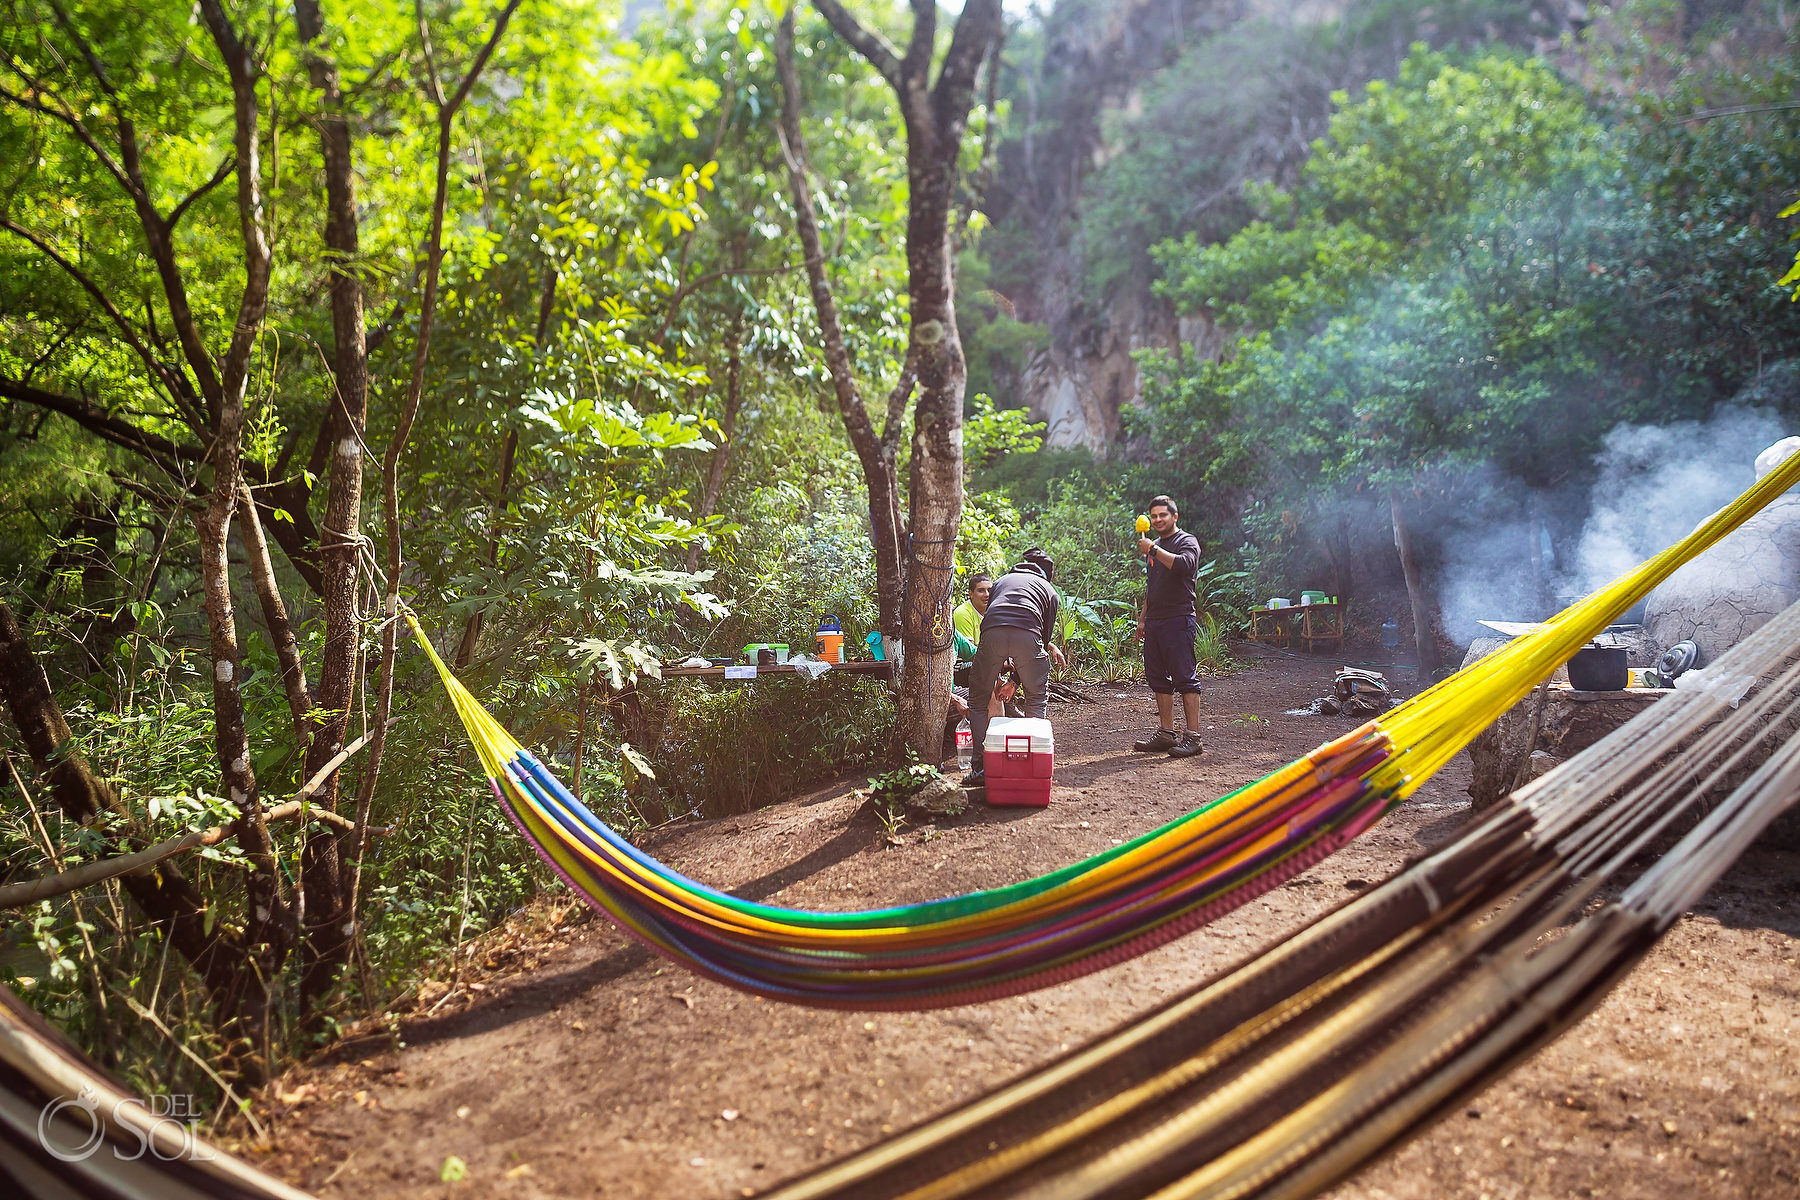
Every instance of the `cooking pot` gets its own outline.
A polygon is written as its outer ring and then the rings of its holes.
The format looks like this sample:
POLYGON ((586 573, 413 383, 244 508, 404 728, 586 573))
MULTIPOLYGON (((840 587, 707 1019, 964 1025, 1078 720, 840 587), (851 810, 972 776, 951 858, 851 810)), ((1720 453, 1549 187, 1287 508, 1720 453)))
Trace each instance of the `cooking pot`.
POLYGON ((1623 690, 1628 686, 1629 674, 1626 648, 1589 646, 1577 652, 1568 662, 1568 673, 1571 686, 1576 690, 1591 691, 1606 691, 1623 690))

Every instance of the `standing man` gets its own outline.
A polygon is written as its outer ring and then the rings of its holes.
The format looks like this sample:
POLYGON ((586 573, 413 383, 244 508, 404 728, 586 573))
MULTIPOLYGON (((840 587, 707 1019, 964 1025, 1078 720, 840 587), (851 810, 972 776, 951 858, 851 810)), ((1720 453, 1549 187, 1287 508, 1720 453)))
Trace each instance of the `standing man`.
POLYGON ((1152 735, 1134 742, 1134 749, 1141 752, 1166 751, 1171 757, 1191 757, 1203 751, 1198 735, 1200 682, 1193 650, 1198 627, 1195 603, 1199 548, 1196 538, 1177 527, 1178 509, 1171 497, 1159 494, 1150 503, 1148 514, 1154 536, 1141 536, 1138 549, 1147 559, 1147 585, 1136 633, 1143 646, 1147 682, 1157 698, 1161 727, 1152 735), (1181 693, 1185 725, 1179 733, 1175 724, 1173 695, 1181 693))
MULTIPOLYGON (((1027 717, 1046 717, 1052 659, 1060 666, 1064 656, 1053 643, 1059 612, 1059 599, 1052 582, 1055 563, 1041 548, 1032 547, 1012 569, 993 582, 980 627, 980 638, 970 678, 970 698, 991 697, 1004 664, 1010 659, 1020 684, 1023 711, 1027 717)), ((965 788, 985 787, 985 767, 982 749, 990 719, 986 705, 971 703, 969 716, 975 751, 973 765, 962 781, 965 788)))

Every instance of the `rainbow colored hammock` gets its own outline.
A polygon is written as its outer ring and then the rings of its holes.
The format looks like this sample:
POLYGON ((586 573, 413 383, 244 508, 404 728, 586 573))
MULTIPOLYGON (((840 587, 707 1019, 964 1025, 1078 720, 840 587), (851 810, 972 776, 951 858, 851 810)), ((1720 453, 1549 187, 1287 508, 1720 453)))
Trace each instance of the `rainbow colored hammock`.
POLYGON ((1201 926, 1316 864, 1372 825, 1625 610, 1800 479, 1800 456, 1795 454, 1681 541, 1543 625, 1388 713, 1265 777, 1119 847, 1033 880, 919 904, 853 912, 818 912, 751 903, 687 878, 638 850, 586 808, 455 679, 409 613, 415 635, 436 666, 505 810, 558 875, 629 934, 696 973, 755 994, 820 1007, 869 1010, 923 1009, 984 1001, 1051 986, 1123 961, 1201 926))

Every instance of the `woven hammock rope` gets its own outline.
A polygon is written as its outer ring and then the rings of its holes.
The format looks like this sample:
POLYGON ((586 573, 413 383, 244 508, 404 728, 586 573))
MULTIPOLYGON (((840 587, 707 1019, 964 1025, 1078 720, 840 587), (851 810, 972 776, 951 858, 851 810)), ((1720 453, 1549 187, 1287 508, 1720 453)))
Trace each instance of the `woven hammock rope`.
POLYGON ((949 1200, 969 1196, 1072 1200, 1131 1195, 1173 1199, 1313 1196, 1469 1098, 1487 1082, 1585 1016, 1780 812, 1800 797, 1800 739, 1789 736, 1800 713, 1800 605, 1795 605, 1673 695, 1474 820, 1441 848, 1277 944, 1082 1048, 966 1104, 778 1189, 772 1200, 949 1200), (1772 738, 1780 742, 1766 761, 1609 906, 1576 921, 1595 894, 1679 820, 1719 793, 1772 738), (1573 930, 1546 945, 1544 934, 1573 923, 1573 930), (1749 680, 1765 681, 1735 708, 1749 680))
MULTIPOLYGON (((1800 606, 1794 607, 1621 729, 1473 820, 1451 842, 1277 943, 1091 1043, 963 1106, 782 1187, 779 1200, 947 1200, 970 1195, 1086 1200, 1129 1195, 1168 1200, 1297 1200, 1323 1190, 1445 1113, 1584 1016, 1800 791, 1800 738, 1789 738, 1620 897, 1548 941, 1542 936, 1584 910, 1594 892, 1800 717, 1800 606)), ((168 1135, 74 1047, 0 987, 0 1176, 32 1194, 305 1200, 303 1194, 208 1145, 200 1158, 123 1155, 168 1135), (49 1158, 37 1140, 39 1113, 82 1096, 98 1100, 106 1148, 75 1164, 49 1158)), ((1366 759, 1399 797, 1418 785, 1446 744, 1473 731, 1438 736, 1414 706, 1435 695, 1441 719, 1490 720, 1586 640, 1594 618, 1607 619, 1796 481, 1797 456, 1672 550, 1458 677, 1504 656, 1526 665, 1482 673, 1492 694, 1472 698, 1449 681, 1378 723, 1133 844, 1140 846, 1259 788, 1263 800, 1299 786, 1329 793, 1366 759)), ((502 797, 535 804, 512 741, 444 671, 449 688, 502 797)), ((859 914, 797 914, 856 937, 900 923, 884 910, 859 914)), ((1117 851, 1054 874, 1032 897, 1124 856, 1117 851)), ((938 902, 982 915, 996 892, 938 902)), ((1284 803, 1305 806, 1320 797, 1306 792, 1284 803)))
POLYGON ((436 667, 505 810, 559 876, 630 935, 699 974, 742 990, 815 1007, 913 1010, 990 1000, 1060 983, 1128 959, 1191 931, 1307 869, 1347 843, 1412 793, 1481 731, 1650 590, 1800 480, 1800 454, 1787 459, 1683 540, 1484 659, 1294 763, 1107 852, 1033 880, 926 903, 854 912, 820 912, 748 902, 684 876, 640 851, 586 808, 455 679, 409 613, 415 636, 436 667))

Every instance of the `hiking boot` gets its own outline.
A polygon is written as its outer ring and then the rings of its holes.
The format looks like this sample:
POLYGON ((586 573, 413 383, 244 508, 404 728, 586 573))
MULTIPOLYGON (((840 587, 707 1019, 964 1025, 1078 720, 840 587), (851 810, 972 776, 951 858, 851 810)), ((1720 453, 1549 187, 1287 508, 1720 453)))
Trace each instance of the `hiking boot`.
POLYGON ((1198 755, 1203 752, 1203 746, 1195 733, 1191 731, 1185 731, 1167 750, 1170 757, 1184 758, 1198 755))
POLYGON ((983 767, 975 767, 966 773, 962 778, 960 785, 963 789, 972 790, 985 788, 985 772, 983 767))
POLYGON ((1174 732, 1159 728, 1153 735, 1136 740, 1133 744, 1133 750, 1140 752, 1160 752, 1172 750, 1180 740, 1174 732))

